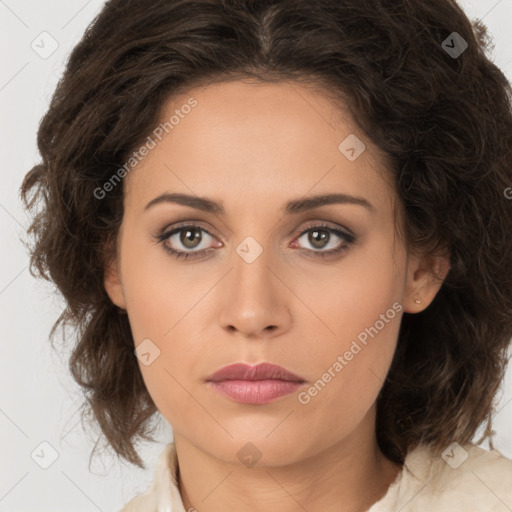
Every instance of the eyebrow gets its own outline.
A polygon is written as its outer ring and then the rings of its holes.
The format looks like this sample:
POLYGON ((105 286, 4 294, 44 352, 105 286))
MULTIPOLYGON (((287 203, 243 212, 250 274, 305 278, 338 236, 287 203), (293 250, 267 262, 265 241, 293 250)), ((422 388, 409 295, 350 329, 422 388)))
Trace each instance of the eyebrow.
MULTIPOLYGON (((341 193, 333 193, 331 194, 324 194, 306 197, 292 200, 286 203, 281 209, 284 214, 296 214, 323 206, 333 204, 352 204, 364 207, 373 212, 375 208, 369 201, 363 198, 341 193)), ((225 211, 221 205, 209 199, 197 196, 179 193, 164 193, 150 201, 145 207, 145 211, 158 204, 167 203, 173 203, 193 208, 210 213, 224 215, 225 211)))

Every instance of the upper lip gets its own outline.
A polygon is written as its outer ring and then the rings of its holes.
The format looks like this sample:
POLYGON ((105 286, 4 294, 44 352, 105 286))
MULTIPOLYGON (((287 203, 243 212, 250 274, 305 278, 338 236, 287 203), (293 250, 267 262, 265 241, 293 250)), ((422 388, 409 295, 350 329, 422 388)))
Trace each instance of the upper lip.
POLYGON ((206 381, 212 381, 214 382, 228 380, 246 380, 253 381, 271 379, 287 381, 306 382, 303 378, 293 373, 278 365, 265 362, 253 366, 243 363, 236 363, 225 366, 208 377, 206 381))

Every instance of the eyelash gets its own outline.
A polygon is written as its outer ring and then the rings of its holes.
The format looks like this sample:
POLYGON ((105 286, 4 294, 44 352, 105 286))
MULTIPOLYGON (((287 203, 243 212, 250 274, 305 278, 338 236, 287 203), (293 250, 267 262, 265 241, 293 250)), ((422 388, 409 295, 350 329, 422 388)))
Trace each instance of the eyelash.
MULTIPOLYGON (((340 248, 327 251, 303 249, 305 251, 313 253, 315 257, 326 257, 333 256, 346 250, 356 242, 356 237, 352 234, 330 226, 325 224, 315 224, 307 228, 298 234, 293 240, 300 238, 305 234, 312 231, 321 229, 334 234, 345 240, 345 244, 342 244, 340 248)), ((209 236, 213 236, 209 231, 199 225, 191 224, 185 224, 174 228, 170 231, 160 233, 156 237, 157 243, 162 243, 164 250, 176 258, 182 258, 186 259, 190 257, 194 258, 199 258, 210 252, 213 248, 204 249, 199 251, 178 251, 169 247, 163 243, 175 234, 183 231, 188 228, 194 228, 194 230, 202 231, 206 232, 209 236)))

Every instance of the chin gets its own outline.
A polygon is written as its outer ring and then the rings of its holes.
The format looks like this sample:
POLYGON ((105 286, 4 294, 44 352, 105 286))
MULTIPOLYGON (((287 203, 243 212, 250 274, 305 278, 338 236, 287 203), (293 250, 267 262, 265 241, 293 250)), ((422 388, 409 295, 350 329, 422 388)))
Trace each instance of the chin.
POLYGON ((199 442, 194 444, 204 451, 224 462, 247 468, 258 467, 278 467, 295 463, 310 455, 312 447, 304 443, 306 439, 312 442, 311 436, 293 436, 288 432, 283 432, 281 436, 276 431, 268 435, 269 430, 264 434, 257 432, 251 433, 250 428, 239 431, 230 431, 234 438, 221 434, 213 440, 211 435, 202 437, 199 442))

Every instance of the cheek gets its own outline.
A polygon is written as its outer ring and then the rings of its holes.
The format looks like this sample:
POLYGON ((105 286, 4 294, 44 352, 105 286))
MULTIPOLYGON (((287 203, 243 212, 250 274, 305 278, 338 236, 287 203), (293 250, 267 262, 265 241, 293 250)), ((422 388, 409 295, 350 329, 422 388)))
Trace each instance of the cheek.
POLYGON ((321 322, 317 322, 317 329, 321 329, 322 337, 308 356, 305 352, 302 357, 310 361, 312 386, 306 390, 300 402, 317 411, 331 409, 327 417, 340 426, 340 417, 346 418, 348 412, 355 420, 365 413, 375 400, 387 374, 395 350, 403 308, 400 303, 402 296, 403 278, 395 261, 400 255, 393 255, 388 246, 383 244, 381 250, 362 251, 358 257, 351 258, 326 280, 316 282, 326 283, 320 287, 306 286, 299 292, 309 300, 319 314, 321 322))
POLYGON ((183 414, 192 410, 197 414, 190 396, 185 390, 189 388, 188 382, 192 377, 192 369, 204 353, 197 344, 201 327, 199 322, 206 306, 212 307, 212 303, 206 300, 198 305, 199 300, 212 285, 197 279, 197 273, 183 265, 175 266, 163 249, 149 244, 142 244, 126 238, 124 242, 122 264, 123 286, 130 325, 138 358, 139 365, 145 385, 157 407, 171 423, 175 420, 173 410, 183 414))
POLYGON ((294 286, 294 292, 310 309, 308 316, 316 324, 317 330, 330 346, 342 349, 344 345, 367 328, 372 326, 384 316, 386 331, 390 331, 387 320, 393 320, 397 315, 397 307, 393 308, 393 304, 401 302, 404 286, 403 253, 393 254, 389 242, 389 237, 383 235, 373 239, 371 245, 359 248, 336 265, 311 267, 304 271, 294 286))
POLYGON ((310 431, 318 431, 322 436, 321 443, 328 445, 337 439, 348 436, 352 432, 356 432, 363 419, 375 403, 391 364, 396 345, 401 315, 399 303, 395 303, 395 308, 390 304, 383 304, 383 308, 373 305, 376 314, 372 315, 366 310, 356 318, 343 315, 337 324, 339 335, 336 342, 324 346, 322 350, 310 355, 311 366, 315 365, 315 370, 309 372, 310 385, 306 387, 297 395, 298 411, 294 418, 312 426, 310 431), (386 322, 380 318, 380 311, 384 311, 386 322))
POLYGON ((123 242, 123 256, 121 260, 123 280, 123 288, 132 331, 136 345, 146 338, 164 339, 174 326, 187 312, 188 297, 185 280, 169 272, 171 267, 170 256, 166 255, 163 249, 150 243, 141 243, 127 237, 123 242))

